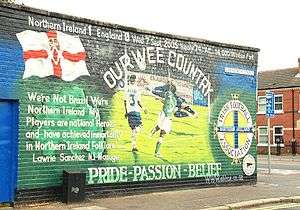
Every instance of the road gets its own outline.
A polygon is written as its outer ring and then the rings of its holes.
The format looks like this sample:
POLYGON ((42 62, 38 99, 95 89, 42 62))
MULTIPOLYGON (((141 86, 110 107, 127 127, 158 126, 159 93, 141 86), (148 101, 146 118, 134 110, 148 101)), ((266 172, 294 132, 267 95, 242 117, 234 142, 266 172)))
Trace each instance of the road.
MULTIPOLYGON (((271 168, 278 169, 296 170, 300 170, 300 165, 299 158, 297 157, 277 157, 275 156, 271 158, 271 168)), ((268 157, 264 156, 258 159, 258 168, 261 169, 268 169, 268 163, 267 158, 268 157)))
POLYGON ((258 171, 259 175, 258 184, 264 184, 268 185, 273 186, 275 191, 277 191, 280 187, 280 191, 284 191, 289 190, 291 195, 299 193, 300 189, 300 163, 298 158, 294 160, 290 157, 278 157, 274 157, 271 161, 271 175, 268 174, 268 163, 267 158, 263 157, 265 158, 260 158, 258 161, 258 171), (271 179, 269 178, 272 177, 271 179))
MULTIPOLYGON (((290 191, 291 196, 299 194, 300 188, 300 179, 299 181, 300 173, 300 163, 298 158, 288 157, 279 157, 273 156, 271 160, 271 175, 268 174, 268 161, 266 156, 258 159, 258 167, 257 165, 259 175, 258 184, 261 185, 267 185, 274 189, 272 191, 276 192, 280 191, 281 194, 284 191, 290 191)), ((265 205, 253 208, 249 208, 249 210, 300 210, 300 203, 278 203, 276 204, 265 205)))

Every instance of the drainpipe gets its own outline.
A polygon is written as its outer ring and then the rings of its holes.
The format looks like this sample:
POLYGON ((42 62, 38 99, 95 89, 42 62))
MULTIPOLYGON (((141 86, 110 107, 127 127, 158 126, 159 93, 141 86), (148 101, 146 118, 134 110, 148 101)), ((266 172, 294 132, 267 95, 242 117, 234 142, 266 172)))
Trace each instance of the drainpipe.
POLYGON ((293 127, 293 141, 295 138, 295 120, 294 105, 294 89, 292 89, 292 113, 293 127))

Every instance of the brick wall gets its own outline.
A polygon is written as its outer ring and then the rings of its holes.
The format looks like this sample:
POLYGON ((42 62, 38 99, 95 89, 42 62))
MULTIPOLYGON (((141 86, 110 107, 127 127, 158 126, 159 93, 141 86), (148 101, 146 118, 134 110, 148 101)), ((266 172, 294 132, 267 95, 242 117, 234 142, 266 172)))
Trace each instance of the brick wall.
MULTIPOLYGON (((283 130, 284 134, 283 138, 284 142, 284 147, 282 147, 282 152, 288 154, 292 153, 291 144, 293 137, 293 125, 294 127, 294 137, 296 140, 297 149, 297 153, 299 153, 300 137, 300 123, 299 125, 300 116, 299 112, 300 108, 299 100, 300 94, 300 88, 287 88, 285 89, 277 89, 271 91, 276 95, 282 95, 283 99, 283 113, 278 113, 270 120, 271 134, 272 139, 271 140, 271 144, 275 143, 274 142, 273 135, 273 126, 283 126, 283 130), (293 110, 293 101, 294 103, 294 113, 293 110), (294 114, 294 124, 293 121, 293 112, 294 114), (294 99, 292 98, 294 93, 294 99)), ((267 119, 264 114, 257 114, 257 127, 262 126, 267 126, 267 119)), ((267 146, 262 146, 258 145, 258 153, 267 153, 267 146)), ((258 90, 258 96, 265 96, 265 91, 263 90, 258 90)), ((276 154, 277 152, 275 145, 272 145, 272 153, 276 154)))

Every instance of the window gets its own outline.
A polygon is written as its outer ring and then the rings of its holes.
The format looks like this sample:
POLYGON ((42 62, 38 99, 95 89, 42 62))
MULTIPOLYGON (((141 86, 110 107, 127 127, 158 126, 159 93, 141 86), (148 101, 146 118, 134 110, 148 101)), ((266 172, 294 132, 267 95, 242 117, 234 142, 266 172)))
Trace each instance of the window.
MULTIPOLYGON (((279 113, 282 112, 283 112, 283 96, 281 95, 275 95, 274 98, 275 102, 274 106, 275 112, 279 113)), ((266 97, 264 96, 259 96, 258 99, 258 113, 263 114, 265 114, 266 110, 266 97)))
POLYGON ((258 144, 268 144, 268 130, 267 126, 263 126, 265 127, 258 127, 258 144))
POLYGON ((259 96, 258 99, 258 112, 261 113, 265 113, 266 109, 266 97, 264 96, 259 96))
POLYGON ((275 96, 275 111, 282 112, 283 110, 283 99, 282 95, 277 95, 279 96, 275 96))
POLYGON ((276 142, 275 140, 279 138, 280 139, 283 141, 283 126, 274 126, 273 129, 273 140, 274 144, 276 142))

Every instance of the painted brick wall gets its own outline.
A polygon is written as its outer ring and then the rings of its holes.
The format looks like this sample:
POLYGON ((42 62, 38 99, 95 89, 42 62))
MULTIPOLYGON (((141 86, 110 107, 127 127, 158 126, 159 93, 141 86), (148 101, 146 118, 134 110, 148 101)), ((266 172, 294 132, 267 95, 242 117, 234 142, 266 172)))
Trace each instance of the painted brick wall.
MULTIPOLYGON (((18 180, 18 199, 59 199, 63 170, 79 170, 87 174, 88 195, 105 194, 104 192, 152 189, 156 188, 194 185, 207 186, 239 184, 256 182, 256 145, 253 133, 253 124, 256 120, 256 87, 257 49, 146 31, 53 13, 17 6, 0 5, 0 58, 0 98, 20 100, 18 180), (125 117, 124 95, 130 86, 127 79, 129 75, 136 75, 136 84, 141 92, 141 103, 148 113, 141 113, 143 129, 135 136, 139 152, 132 152, 133 134, 125 117), (157 122, 157 118, 164 104, 172 110, 172 129, 170 133, 150 136, 150 132, 157 122), (163 157, 154 156, 154 152, 159 150, 163 157), (172 85, 176 87, 176 91, 171 91, 172 85)), ((130 95, 125 100, 130 102, 126 106, 134 106, 137 99, 130 95)), ((160 126, 161 130, 168 131, 160 126)))

